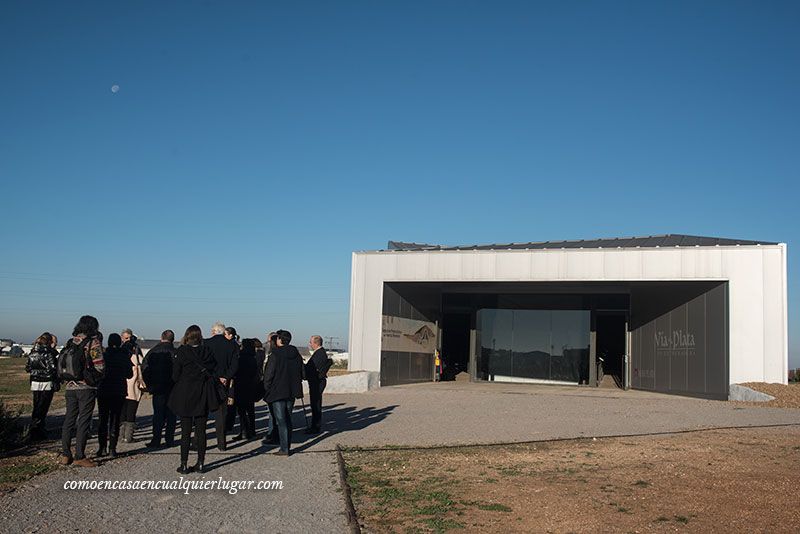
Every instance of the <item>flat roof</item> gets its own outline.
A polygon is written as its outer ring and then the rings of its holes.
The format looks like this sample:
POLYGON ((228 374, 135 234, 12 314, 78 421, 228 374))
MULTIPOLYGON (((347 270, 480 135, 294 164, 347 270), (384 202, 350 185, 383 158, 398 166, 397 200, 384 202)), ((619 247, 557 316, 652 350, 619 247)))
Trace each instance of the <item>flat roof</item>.
POLYGON ((779 245, 777 242, 746 240, 728 238, 682 235, 684 234, 665 234, 640 237, 624 237, 583 240, 548 241, 521 243, 470 245, 451 246, 397 241, 388 241, 388 248, 378 252, 405 251, 449 251, 494 250, 561 249, 635 248, 680 247, 748 246, 769 245, 779 245))

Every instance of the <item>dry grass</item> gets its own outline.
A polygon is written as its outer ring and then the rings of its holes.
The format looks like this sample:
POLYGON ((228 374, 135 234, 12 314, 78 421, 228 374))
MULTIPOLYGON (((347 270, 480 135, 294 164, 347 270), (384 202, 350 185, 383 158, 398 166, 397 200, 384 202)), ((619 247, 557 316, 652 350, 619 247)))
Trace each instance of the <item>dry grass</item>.
POLYGON ((345 456, 357 511, 366 532, 445 532, 458 529, 470 532, 797 532, 799 523, 796 488, 800 485, 800 427, 785 427, 781 428, 710 431, 674 435, 540 443, 535 445, 460 448, 435 450, 347 452, 345 456))
POLYGON ((37 448, 32 448, 24 453, 13 456, 5 457, 0 457, 0 494, 12 491, 26 481, 34 477, 54 470, 59 468, 57 453, 42 450, 37 448))
MULTIPOLYGON (((25 366, 27 359, 23 358, 4 358, 0 359, 0 399, 9 407, 22 409, 23 413, 30 414, 32 406, 32 394, 30 390, 29 374, 25 371, 25 366)), ((50 410, 52 410, 65 407, 63 389, 54 395, 50 410)))

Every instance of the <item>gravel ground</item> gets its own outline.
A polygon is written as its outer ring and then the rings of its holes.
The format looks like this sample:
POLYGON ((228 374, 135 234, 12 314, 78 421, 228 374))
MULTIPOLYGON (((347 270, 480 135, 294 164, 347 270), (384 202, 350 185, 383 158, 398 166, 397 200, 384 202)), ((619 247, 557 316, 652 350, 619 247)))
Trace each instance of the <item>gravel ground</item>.
POLYGON ((329 395, 325 397, 327 428, 333 432, 300 446, 312 450, 324 450, 338 443, 346 446, 395 445, 421 446, 475 443, 490 443, 584 437, 612 436, 726 427, 792 424, 800 426, 800 410, 762 407, 645 392, 524 384, 481 384, 446 382, 387 387, 360 395, 329 395))
MULTIPOLYGON (((283 481, 283 490, 242 490, 233 495, 224 490, 194 490, 186 494, 178 490, 119 491, 101 490, 64 490, 65 482, 76 480, 181 480, 175 470, 179 462, 179 448, 146 452, 143 444, 149 437, 149 427, 137 431, 138 443, 120 445, 119 449, 125 456, 93 468, 67 467, 33 479, 12 493, 0 497, 3 521, 0 525, 0 532, 63 532, 76 530, 98 532, 166 531, 227 532, 347 532, 344 501, 340 489, 335 455, 331 453, 305 453, 286 458, 272 455, 258 441, 231 445, 226 453, 210 450, 205 460, 210 472, 184 476, 183 480, 226 480, 283 481)), ((143 402, 140 408, 140 426, 149 421, 149 402, 143 402)), ((295 428, 302 428, 303 418, 301 412, 295 414, 295 428)), ((86 449, 92 453, 96 450, 96 439, 91 439, 86 449)), ((214 446, 213 428, 209 425, 209 445, 214 446)), ((190 453, 190 464, 195 462, 195 454, 190 453)))
POLYGON ((750 404, 759 405, 769 407, 794 408, 800 408, 800 383, 794 383, 786 385, 772 383, 757 382, 741 384, 747 387, 775 397, 775 399, 771 401, 760 403, 747 403, 750 404))
MULTIPOLYGON (((427 445, 483 443, 656 433, 708 428, 769 425, 800 425, 800 410, 748 406, 643 392, 521 384, 433 383, 385 388, 362 394, 325 396, 325 434, 309 439, 299 432, 295 434, 294 455, 288 459, 265 454, 257 443, 235 445, 226 453, 210 452, 206 462, 212 470, 204 476, 206 480, 283 480, 283 491, 240 491, 236 496, 220 491, 196 491, 184 496, 180 491, 64 491, 64 481, 84 479, 135 480, 177 480, 178 449, 144 453, 143 442, 149 438, 150 402, 145 399, 140 406, 138 443, 119 447, 127 457, 108 462, 96 469, 66 468, 35 478, 0 500, 4 518, 0 532, 85 530, 93 528, 96 532, 148 529, 185 530, 190 527, 201 532, 249 531, 300 532, 347 532, 343 500, 339 490, 333 451, 337 443, 347 446, 427 445)), ((295 429, 304 427, 303 411, 299 406, 294 415, 295 429)), ((266 409, 262 404, 256 408, 261 429, 265 425, 266 409)), ((97 445, 93 438, 87 448, 93 453, 97 445)), ((52 417, 51 428, 59 426, 58 416, 52 417)), ((208 445, 216 445, 211 430, 208 445)))

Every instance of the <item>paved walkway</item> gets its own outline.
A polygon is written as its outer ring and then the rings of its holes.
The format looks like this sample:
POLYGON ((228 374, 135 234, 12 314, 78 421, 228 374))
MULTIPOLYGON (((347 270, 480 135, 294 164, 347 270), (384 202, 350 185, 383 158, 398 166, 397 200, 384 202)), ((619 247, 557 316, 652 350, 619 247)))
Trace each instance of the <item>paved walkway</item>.
MULTIPOLYGON (((120 446, 126 457, 104 463, 97 469, 67 468, 36 478, 12 494, 0 498, 3 519, 0 532, 50 532, 93 528, 97 531, 195 530, 201 532, 347 532, 347 527, 333 452, 336 444, 355 446, 465 444, 622 435, 739 426, 800 424, 800 410, 763 408, 642 392, 523 384, 442 383, 389 387, 363 394, 325 396, 325 434, 308 439, 300 432, 295 433, 295 455, 289 458, 271 456, 258 442, 233 444, 225 454, 210 449, 207 459, 209 473, 184 477, 193 480, 282 480, 283 490, 273 491, 240 490, 235 496, 222 491, 193 491, 186 495, 177 491, 64 491, 65 480, 178 480, 175 470, 179 461, 178 448, 147 452, 142 444, 149 439, 150 411, 149 400, 141 403, 138 443, 120 446)), ((295 429, 304 427, 303 411, 299 406, 294 415, 295 429)), ((260 404, 257 408, 260 429, 266 424, 266 408, 260 404)), ((216 445, 210 420, 209 447, 216 445)), ((89 441, 89 451, 97 449, 95 439, 89 441)))

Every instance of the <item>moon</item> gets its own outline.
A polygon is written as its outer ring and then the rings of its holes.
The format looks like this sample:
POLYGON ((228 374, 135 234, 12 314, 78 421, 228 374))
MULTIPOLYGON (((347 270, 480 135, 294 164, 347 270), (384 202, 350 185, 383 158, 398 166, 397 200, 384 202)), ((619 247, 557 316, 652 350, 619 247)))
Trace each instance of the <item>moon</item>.
POLYGON ((116 84, 114 84, 113 86, 112 84, 111 91, 112 93, 116 93, 119 92, 120 88, 120 86, 116 84))

